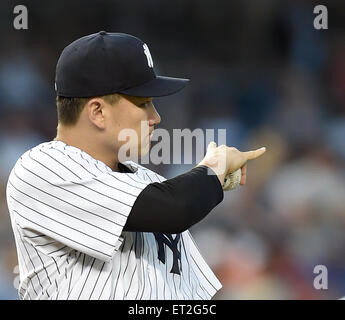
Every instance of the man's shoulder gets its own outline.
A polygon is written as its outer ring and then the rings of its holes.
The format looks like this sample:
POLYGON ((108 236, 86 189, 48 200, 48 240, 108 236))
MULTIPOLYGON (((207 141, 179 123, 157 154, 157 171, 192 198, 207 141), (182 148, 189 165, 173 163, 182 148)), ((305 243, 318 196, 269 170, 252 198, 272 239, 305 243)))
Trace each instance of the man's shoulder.
POLYGON ((23 153, 19 160, 26 163, 33 161, 36 159, 44 158, 55 152, 56 148, 54 144, 57 141, 49 141, 47 142, 43 142, 37 145, 23 153))
POLYGON ((40 150, 44 149, 48 146, 50 142, 43 142, 27 150, 21 154, 21 155, 16 162, 14 166, 15 167, 24 162, 27 163, 32 161, 32 156, 33 152, 35 154, 40 152, 40 150))
POLYGON ((87 156, 77 152, 77 149, 68 146, 61 142, 53 140, 54 141, 44 142, 32 148, 24 153, 18 160, 12 170, 12 172, 16 172, 17 176, 24 177, 32 177, 32 175, 43 177, 48 180, 55 179, 64 179, 69 180, 86 178, 99 172, 103 173, 102 167, 99 165, 98 167, 94 166, 87 157, 87 156))
MULTIPOLYGON (((17 179, 23 180, 27 181, 33 175, 40 176, 42 168, 37 165, 40 163, 40 153, 49 146, 49 142, 44 142, 39 144, 24 152, 18 159, 14 165, 9 175, 8 179, 8 183, 11 181, 17 181, 17 179)), ((47 163, 47 168, 49 165, 47 163)))

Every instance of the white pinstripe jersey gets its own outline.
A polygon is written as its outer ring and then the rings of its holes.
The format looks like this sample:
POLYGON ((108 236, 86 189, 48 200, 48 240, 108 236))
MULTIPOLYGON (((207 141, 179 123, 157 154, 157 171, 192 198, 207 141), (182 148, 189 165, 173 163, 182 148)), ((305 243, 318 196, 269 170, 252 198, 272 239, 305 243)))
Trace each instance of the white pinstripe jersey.
POLYGON ((165 181, 163 177, 131 161, 123 163, 132 173, 114 172, 107 166, 81 150, 59 141, 43 143, 28 151, 18 160, 11 172, 7 186, 7 200, 17 248, 20 275, 19 298, 25 299, 210 299, 222 286, 199 252, 188 230, 178 235, 160 235, 164 242, 159 242, 154 233, 144 232, 122 232, 125 222, 138 195, 149 183, 165 181))

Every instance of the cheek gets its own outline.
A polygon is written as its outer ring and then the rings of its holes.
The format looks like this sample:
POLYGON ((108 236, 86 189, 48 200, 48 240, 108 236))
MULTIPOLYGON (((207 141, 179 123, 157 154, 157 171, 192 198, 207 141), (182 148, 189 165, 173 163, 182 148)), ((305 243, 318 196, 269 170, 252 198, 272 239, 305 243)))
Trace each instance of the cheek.
POLYGON ((124 129, 128 127, 128 123, 124 122, 126 121, 126 117, 116 117, 114 116, 107 121, 107 123, 105 135, 108 142, 109 143, 114 146, 114 142, 118 148, 120 146, 125 142, 123 141, 119 141, 124 139, 120 137, 122 136, 126 133, 124 129))
POLYGON ((146 113, 142 110, 140 109, 139 111, 135 113, 131 119, 130 124, 130 128, 134 129, 137 133, 139 141, 142 139, 141 135, 146 136, 149 131, 149 123, 146 113))
POLYGON ((113 131, 119 132, 124 129, 131 128, 132 128, 132 116, 130 112, 126 111, 123 111, 113 116, 110 125, 110 129, 113 131))
POLYGON ((123 110, 109 121, 108 132, 110 137, 114 138, 118 141, 119 145, 126 143, 125 141, 119 141, 120 136, 133 135, 135 131, 137 139, 132 139, 134 140, 130 144, 134 146, 137 140, 137 145, 146 144, 145 140, 149 133, 149 125, 148 116, 144 109, 140 109, 136 108, 135 110, 123 110))
MULTIPOLYGON (((141 118, 136 121, 127 122, 124 126, 124 124, 121 125, 121 132, 127 136, 129 136, 133 137, 130 143, 133 147, 144 145, 148 142, 147 141, 149 134, 149 130, 148 121, 143 121, 141 118)), ((120 130, 117 132, 120 133, 120 130)))

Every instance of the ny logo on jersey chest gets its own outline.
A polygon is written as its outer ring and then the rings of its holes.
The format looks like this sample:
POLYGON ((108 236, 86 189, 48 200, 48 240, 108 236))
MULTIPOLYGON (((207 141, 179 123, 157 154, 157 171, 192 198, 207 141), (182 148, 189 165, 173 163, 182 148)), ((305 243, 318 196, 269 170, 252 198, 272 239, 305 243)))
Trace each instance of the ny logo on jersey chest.
POLYGON ((158 244, 158 259, 164 264, 166 263, 165 254, 165 248, 167 247, 172 251, 173 255, 173 264, 170 273, 180 274, 181 266, 181 253, 178 248, 179 241, 181 236, 181 234, 177 234, 174 240, 171 234, 166 234, 154 232, 154 235, 156 240, 158 244))

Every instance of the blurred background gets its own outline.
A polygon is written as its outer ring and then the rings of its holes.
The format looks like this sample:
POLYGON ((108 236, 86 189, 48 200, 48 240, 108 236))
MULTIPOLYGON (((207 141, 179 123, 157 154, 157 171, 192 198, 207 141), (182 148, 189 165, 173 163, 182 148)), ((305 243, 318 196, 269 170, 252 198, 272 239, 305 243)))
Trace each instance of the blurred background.
MULTIPOLYGON (((345 2, 341 0, 316 2, 303 0, 217 1, 196 0, 94 1, 6 1, 0 1, 0 34, 1 38, 0 61, 0 299, 19 299, 14 285, 17 281, 17 256, 6 203, 5 189, 10 170, 21 154, 41 142, 52 140, 55 136, 57 121, 54 86, 55 64, 63 48, 77 38, 97 31, 123 32, 136 35, 149 45, 157 74, 191 78, 191 82, 185 90, 173 96, 155 99, 155 105, 163 120, 159 126, 170 130, 177 128, 227 129, 227 143, 243 151, 263 146, 267 147, 266 155, 248 164, 246 186, 224 194, 224 200, 201 222, 191 229, 201 252, 224 286, 214 299, 337 299, 345 295, 345 56, 345 2), (27 5, 28 13, 28 30, 15 30, 13 26, 13 8, 19 4, 27 5), (318 4, 326 5, 328 10, 328 30, 315 30, 313 7, 318 4), (328 268, 328 290, 316 290, 312 284, 316 275, 313 271, 318 264, 328 268)), ((195 166, 195 162, 189 164, 148 166, 167 178, 171 178, 195 166)), ((188 150, 186 157, 193 158, 193 150, 188 150)))

